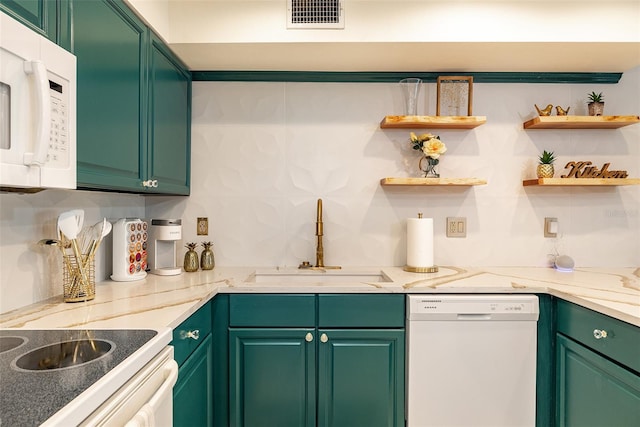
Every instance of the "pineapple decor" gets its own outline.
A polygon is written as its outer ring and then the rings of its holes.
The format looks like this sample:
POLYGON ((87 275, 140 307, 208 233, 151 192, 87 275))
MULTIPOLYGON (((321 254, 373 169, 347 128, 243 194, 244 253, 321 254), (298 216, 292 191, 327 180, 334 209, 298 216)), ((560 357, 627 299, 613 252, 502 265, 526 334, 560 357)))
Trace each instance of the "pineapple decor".
POLYGON ((543 151, 543 154, 539 158, 539 163, 537 167, 537 178, 552 178, 554 175, 554 168, 553 163, 555 160, 554 153, 552 152, 543 151))
POLYGON ((194 272, 198 270, 199 266, 199 261, 197 253, 195 249, 197 245, 196 243, 187 243, 185 247, 188 249, 185 254, 183 266, 185 272, 194 272))

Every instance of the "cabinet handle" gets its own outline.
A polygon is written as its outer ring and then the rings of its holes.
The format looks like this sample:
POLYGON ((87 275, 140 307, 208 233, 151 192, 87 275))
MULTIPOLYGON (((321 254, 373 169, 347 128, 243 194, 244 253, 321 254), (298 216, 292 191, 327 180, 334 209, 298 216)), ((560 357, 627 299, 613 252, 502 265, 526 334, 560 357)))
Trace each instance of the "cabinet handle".
POLYGON ((607 338, 608 334, 606 330, 594 329, 593 334, 594 338, 598 340, 601 339, 607 338))
POLYGON ((306 334, 305 338, 306 342, 312 342, 313 340, 313 336, 310 332, 306 334))
POLYGON ((157 180, 153 180, 151 181, 151 185, 153 188, 157 188, 158 186, 158 182, 157 180))
POLYGON ((158 181, 156 180, 146 180, 141 182, 143 187, 152 188, 157 188, 158 186, 158 181))
POLYGON ((181 331, 180 334, 180 338, 183 339, 189 339, 198 340, 199 338, 199 330, 194 330, 192 331, 181 331))
POLYGON ((322 335, 321 333, 321 337, 320 339, 322 343, 324 343, 328 342, 329 338, 328 337, 324 332, 322 335))

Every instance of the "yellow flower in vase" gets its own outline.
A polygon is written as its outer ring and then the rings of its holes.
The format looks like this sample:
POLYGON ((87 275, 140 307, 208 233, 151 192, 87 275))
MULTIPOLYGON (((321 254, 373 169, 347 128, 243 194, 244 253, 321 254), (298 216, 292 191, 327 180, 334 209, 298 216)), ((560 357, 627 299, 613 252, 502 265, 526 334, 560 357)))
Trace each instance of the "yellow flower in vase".
POLYGON ((436 169, 436 167, 439 163, 439 158, 441 154, 445 153, 447 149, 445 144, 440 140, 439 136, 428 133, 417 135, 411 131, 410 136, 410 141, 413 149, 422 151, 423 156, 420 160, 419 165, 420 170, 424 173, 423 176, 427 178, 439 178, 439 174, 436 169), (427 163, 423 169, 423 162, 426 158, 427 163))

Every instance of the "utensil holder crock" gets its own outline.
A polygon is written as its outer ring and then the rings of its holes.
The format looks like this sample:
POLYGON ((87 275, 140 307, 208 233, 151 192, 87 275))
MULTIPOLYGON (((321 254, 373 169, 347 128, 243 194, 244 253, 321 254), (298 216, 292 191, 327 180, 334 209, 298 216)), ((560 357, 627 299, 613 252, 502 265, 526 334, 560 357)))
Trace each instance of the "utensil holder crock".
POLYGON ((63 298, 64 302, 79 302, 91 300, 95 298, 95 262, 93 256, 87 263, 88 255, 83 253, 81 260, 85 275, 86 281, 82 278, 79 267, 77 258, 73 255, 63 255, 63 298))

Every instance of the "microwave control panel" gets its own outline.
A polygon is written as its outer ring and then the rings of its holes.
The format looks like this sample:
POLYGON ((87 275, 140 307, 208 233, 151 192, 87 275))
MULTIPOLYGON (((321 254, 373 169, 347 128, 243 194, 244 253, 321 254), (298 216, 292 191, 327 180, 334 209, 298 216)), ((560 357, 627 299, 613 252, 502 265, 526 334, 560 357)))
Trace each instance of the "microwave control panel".
POLYGON ((49 146, 47 151, 46 166, 56 168, 67 168, 69 165, 69 159, 70 155, 69 150, 68 111, 68 95, 65 90, 67 86, 49 80, 49 90, 51 105, 51 123, 49 141, 49 146))

